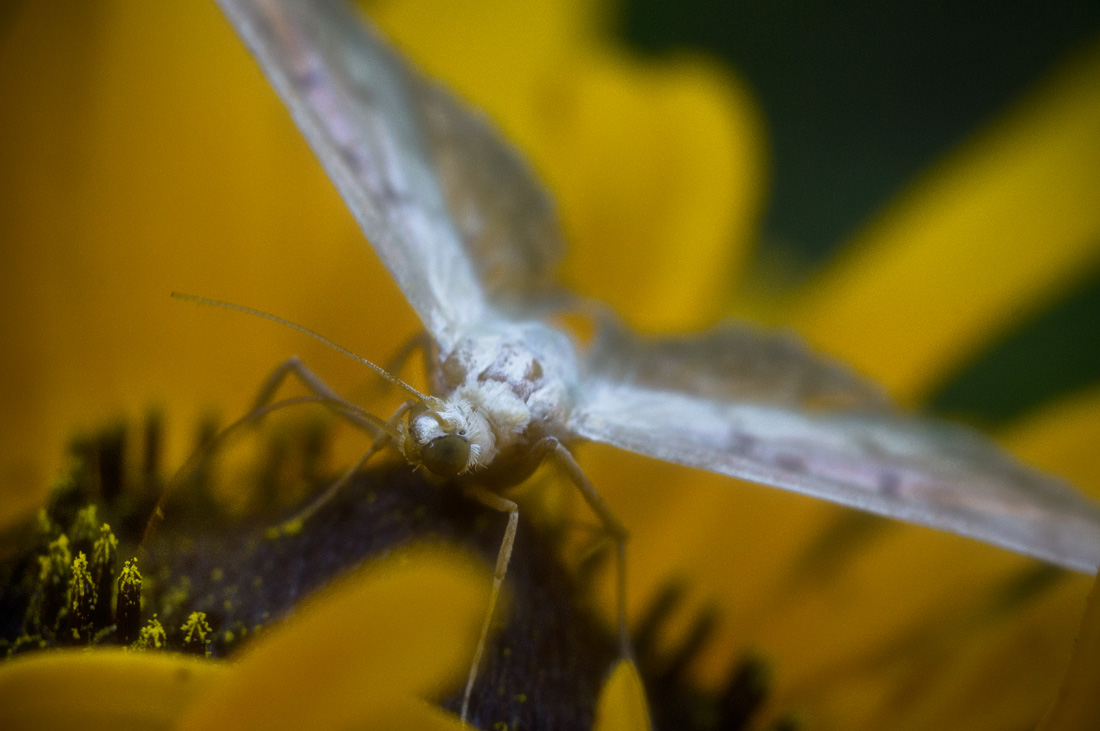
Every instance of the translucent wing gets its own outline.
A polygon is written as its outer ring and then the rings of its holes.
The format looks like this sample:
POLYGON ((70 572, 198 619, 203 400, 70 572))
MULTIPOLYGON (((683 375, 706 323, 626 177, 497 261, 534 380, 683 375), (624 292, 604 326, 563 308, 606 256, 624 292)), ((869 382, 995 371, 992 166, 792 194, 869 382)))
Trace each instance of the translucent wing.
POLYGON ((490 310, 529 311, 541 300, 555 296, 549 274, 556 265, 561 247, 553 208, 520 159, 485 122, 421 79, 363 23, 345 0, 217 0, 222 9, 251 50, 377 252, 427 328, 446 350, 457 333, 495 314, 490 310))
POLYGON ((578 436, 670 461, 810 495, 887 516, 951 531, 1092 574, 1100 564, 1100 508, 1064 483, 1024 467, 979 434, 968 429, 892 412, 872 388, 838 365, 815 357, 784 337, 743 329, 719 330, 689 338, 644 340, 620 331, 593 349, 569 427, 578 436))
POLYGON ((586 353, 586 372, 589 378, 662 390, 684 391, 700 397, 722 401, 743 401, 809 409, 842 408, 866 410, 890 410, 894 407, 878 386, 858 376, 845 365, 812 353, 792 333, 764 331, 741 323, 728 323, 701 334, 644 338, 631 333, 612 321, 604 320, 596 344, 586 353))
POLYGON ((557 213, 548 195, 532 175, 525 162, 501 138, 499 132, 484 119, 471 113, 440 87, 421 82, 416 89, 429 144, 437 164, 446 197, 468 253, 480 276, 480 283, 494 304, 509 315, 540 314, 562 305, 569 297, 556 286, 554 275, 565 249, 557 213))

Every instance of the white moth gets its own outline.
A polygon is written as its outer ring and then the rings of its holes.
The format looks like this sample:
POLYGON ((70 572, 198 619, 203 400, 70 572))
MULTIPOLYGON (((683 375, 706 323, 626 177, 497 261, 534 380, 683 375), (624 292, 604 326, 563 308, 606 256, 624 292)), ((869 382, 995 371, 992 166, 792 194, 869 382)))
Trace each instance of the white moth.
POLYGON ((606 320, 602 332, 584 352, 545 318, 570 300, 552 280, 562 246, 552 205, 517 154, 487 123, 411 70, 343 0, 217 0, 279 94, 380 257, 430 334, 433 396, 419 395, 388 422, 397 445, 412 464, 478 485, 478 499, 510 513, 509 536, 515 532, 515 505, 487 489, 515 483, 547 455, 559 461, 621 545, 626 533, 574 463, 567 447, 586 440, 805 494, 910 522, 940 528, 1077 570, 1094 573, 1100 563, 1100 509, 1073 488, 1021 465, 975 432, 894 412, 874 388, 840 365, 806 351, 787 336, 730 325, 695 336, 643 339, 606 320))

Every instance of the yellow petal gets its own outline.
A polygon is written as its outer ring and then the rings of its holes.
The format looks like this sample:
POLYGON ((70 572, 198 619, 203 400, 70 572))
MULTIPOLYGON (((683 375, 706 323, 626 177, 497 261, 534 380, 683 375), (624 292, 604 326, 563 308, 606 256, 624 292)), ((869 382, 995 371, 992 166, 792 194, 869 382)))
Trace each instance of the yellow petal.
POLYGON ((990 597, 1005 601, 1005 593, 993 595, 979 588, 976 608, 966 595, 932 609, 889 640, 865 645, 861 653, 819 674, 813 683, 784 698, 779 705, 803 707, 825 727, 919 731, 926 729, 971 729, 981 731, 1025 726, 1040 717, 1056 689, 1089 586, 1088 577, 1066 576, 1024 601, 989 602, 990 597))
POLYGON ((93 428, 122 412, 135 419, 155 402, 170 415, 166 463, 177 464, 186 457, 197 417, 215 403, 230 417, 242 413, 264 377, 278 362, 296 353, 340 391, 365 379, 362 368, 284 329, 171 300, 170 292, 180 290, 238 301, 293 318, 376 360, 385 360, 416 329, 415 319, 257 67, 213 3, 157 3, 117 0, 93 4, 23 3, 5 15, 0 48, 0 159, 0 342, 0 441, 0 482, 38 487, 0 501, 0 519, 40 503, 42 490, 59 467, 62 446, 77 428, 93 428))
POLYGON ((851 250, 825 272, 792 309, 791 323, 813 342, 848 361, 905 401, 917 401, 969 356, 1014 323, 1014 318, 1039 305, 1075 280, 1100 247, 1100 63, 1100 45, 1079 58, 1004 119, 966 145, 927 176, 852 242, 851 250))
MULTIPOLYGON (((1034 600, 965 634, 957 633, 955 644, 938 648, 948 659, 937 673, 925 667, 922 678, 910 677, 909 688, 927 688, 924 692, 912 693, 905 706, 906 723, 898 727, 910 731, 932 728, 960 728, 988 731, 1014 726, 1023 727, 1040 718, 1064 672, 1066 660, 1090 584, 1089 577, 1074 575, 1066 577, 1034 600)), ((933 635, 930 644, 943 641, 933 635)), ((889 710, 884 708, 881 721, 889 710)))
POLYGON ((1001 442, 1022 459, 1038 468, 1052 472, 1068 480, 1096 499, 1100 499, 1100 460, 1096 460, 1096 450, 1100 440, 1100 387, 1081 393, 1077 393, 1043 407, 1040 411, 1013 425, 1000 435, 1001 442))
POLYGON ((928 617, 950 618, 970 613, 1003 581, 1029 562, 1018 556, 941 532, 894 523, 881 523, 877 533, 837 563, 787 585, 786 591, 760 610, 767 613, 753 637, 755 647, 777 660, 776 680, 782 691, 797 694, 819 682, 875 648, 891 647, 914 627, 923 626, 928 617))
POLYGON ((216 690, 200 700, 181 723, 180 729, 256 728, 260 729, 345 728, 392 701, 439 691, 467 670, 487 603, 489 580, 485 573, 452 555, 426 550, 372 564, 315 600, 248 650, 216 690))
POLYGON ((545 0, 517 3, 506 0, 476 0, 460 3, 435 0, 403 0, 399 2, 361 2, 370 17, 422 72, 445 83, 462 97, 486 112, 510 134, 515 134, 516 121, 528 115, 534 88, 561 59, 576 53, 588 34, 591 18, 586 3, 545 0))
POLYGON ((188 703, 222 679, 227 672, 225 664, 169 653, 136 653, 117 648, 106 649, 51 651, 21 656, 0 664, 0 727, 9 731, 20 729, 78 729, 116 731, 169 728, 188 703))
MULTIPOLYGON (((471 731, 471 727, 462 723, 455 715, 444 711, 421 700, 409 698, 395 698, 378 708, 373 708, 356 718, 349 718, 343 728, 352 728, 363 731, 471 731)), ((323 718, 318 721, 324 722, 323 718)))
POLYGON ((645 691, 636 667, 631 661, 621 659, 602 688, 598 702, 594 731, 650 731, 651 725, 645 697, 645 691))
POLYGON ((700 57, 687 56, 644 62, 606 51, 579 62, 552 83, 547 83, 541 113, 531 119, 532 132, 522 140, 557 200, 569 245, 564 274, 567 283, 581 294, 606 301, 636 327, 647 331, 695 329, 720 316, 755 229, 762 194, 764 158, 762 126, 750 93, 729 72, 700 57))
POLYGON ((1100 727, 1100 695, 1097 691, 1097 683, 1100 678, 1100 577, 1098 577, 1091 592, 1072 658, 1057 699, 1050 711, 1036 731, 1075 731, 1100 727))

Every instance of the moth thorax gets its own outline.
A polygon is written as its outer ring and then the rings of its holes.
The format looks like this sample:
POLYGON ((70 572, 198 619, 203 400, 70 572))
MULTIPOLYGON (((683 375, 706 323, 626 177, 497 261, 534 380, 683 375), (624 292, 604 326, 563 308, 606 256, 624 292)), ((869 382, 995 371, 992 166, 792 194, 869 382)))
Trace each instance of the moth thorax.
MULTIPOLYGON (((469 430, 472 435, 476 435, 483 423, 490 436, 507 441, 512 437, 523 432, 531 420, 531 411, 527 404, 507 384, 496 381, 488 381, 458 389, 455 394, 456 399, 470 407, 469 430)), ((476 437, 471 441, 478 441, 476 437)))

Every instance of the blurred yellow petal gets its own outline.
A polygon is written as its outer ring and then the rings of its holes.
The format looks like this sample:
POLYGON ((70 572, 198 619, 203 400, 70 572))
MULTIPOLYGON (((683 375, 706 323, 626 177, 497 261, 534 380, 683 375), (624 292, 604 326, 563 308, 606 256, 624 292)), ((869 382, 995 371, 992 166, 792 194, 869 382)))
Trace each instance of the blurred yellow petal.
POLYGON ((224 664, 171 653, 135 653, 118 648, 90 650, 66 650, 31 654, 0 663, 0 727, 9 731, 20 729, 71 729, 116 731, 170 728, 183 709, 197 696, 208 691, 228 673, 224 664))
POLYGON ((1026 102, 935 169, 852 242, 852 247, 794 304, 789 321, 815 344, 843 358, 907 403, 919 400, 957 365, 1014 322, 1015 318, 1073 282, 1084 266, 1100 253, 1100 77, 1100 46, 1094 46, 1026 102))
POLYGON ((376 360, 385 360, 416 327, 415 319, 257 67, 213 3, 149 3, 138 0, 114 0, 94 4, 20 3, 6 14, 0 44, 0 157, 5 161, 0 186, 0 397, 5 410, 0 423, 0 479, 6 485, 36 486, 38 490, 0 500, 0 521, 40 503, 45 486, 58 468, 64 443, 76 429, 91 429, 122 413, 134 418, 155 403, 171 416, 165 461, 178 464, 192 447, 181 438, 213 403, 230 415, 243 412, 263 377, 281 360, 296 352, 341 391, 365 379, 362 368, 284 329, 171 300, 170 291, 181 290, 239 301, 293 318, 376 360))
POLYGON ((615 667, 602 689, 598 701, 594 731, 650 731, 651 725, 642 682, 634 663, 627 660, 621 660, 615 667))
POLYGON ((591 21, 591 3, 547 0, 518 3, 505 0, 476 0, 460 3, 443 0, 400 0, 381 2, 360 2, 371 18, 404 53, 426 74, 445 83, 461 96, 483 110, 511 136, 529 113, 534 89, 556 66, 578 52, 578 47, 586 41, 586 27, 591 21))
POLYGON ((781 706, 796 704, 826 727, 872 730, 886 728, 908 731, 939 728, 990 731, 1007 728, 1024 728, 1037 721, 1054 694, 1074 636, 1090 581, 1073 575, 1024 602, 1005 607, 986 601, 979 611, 959 611, 948 605, 933 611, 887 643, 866 643, 859 654, 821 674, 810 683, 780 701, 781 706))
POLYGON ((265 729, 346 728, 367 718, 392 700, 442 691, 445 683, 456 681, 468 668, 488 598, 489 576, 450 554, 423 551, 372 564, 315 599, 245 653, 217 689, 200 700, 181 723, 180 729, 261 728, 265 729))
POLYGON ((1028 463, 1063 477, 1095 498, 1100 500, 1100 461, 1096 457, 1096 449, 1100 442, 1100 387, 1080 393, 1076 393, 1045 406, 999 435, 1003 444, 1028 463))
POLYGON ((407 698, 395 699, 379 708, 371 709, 369 714, 353 720, 352 725, 346 726, 365 731, 470 731, 471 727, 462 723, 455 715, 441 710, 423 701, 407 698))
POLYGON ((762 197, 764 159, 761 126, 749 93, 729 73, 697 56, 643 62, 609 52, 589 60, 547 94, 544 113, 532 120, 537 136, 526 145, 558 201, 569 245, 564 277, 578 293, 606 301, 634 326, 646 331, 695 329, 719 317, 752 238, 762 197))
POLYGON ((1067 673, 1053 707, 1036 731, 1076 731, 1080 729, 1091 729, 1100 727, 1100 695, 1097 691, 1097 683, 1100 678, 1100 577, 1097 578, 1089 598, 1084 617, 1067 673))
MULTIPOLYGON (((1037 720, 1054 695, 1079 622, 1090 582, 1089 577, 1074 575, 1029 603, 1010 612, 948 635, 954 640, 948 644, 934 634, 929 634, 928 645, 939 644, 940 664, 914 667, 898 695, 905 699, 901 707, 903 723, 895 725, 899 730, 914 731, 931 728, 961 728, 985 731, 1025 726, 1037 720)), ((879 728, 886 718, 897 719, 899 708, 882 707, 878 725, 868 724, 868 728, 879 728)), ((918 647, 913 655, 919 660, 923 654, 918 647)))

